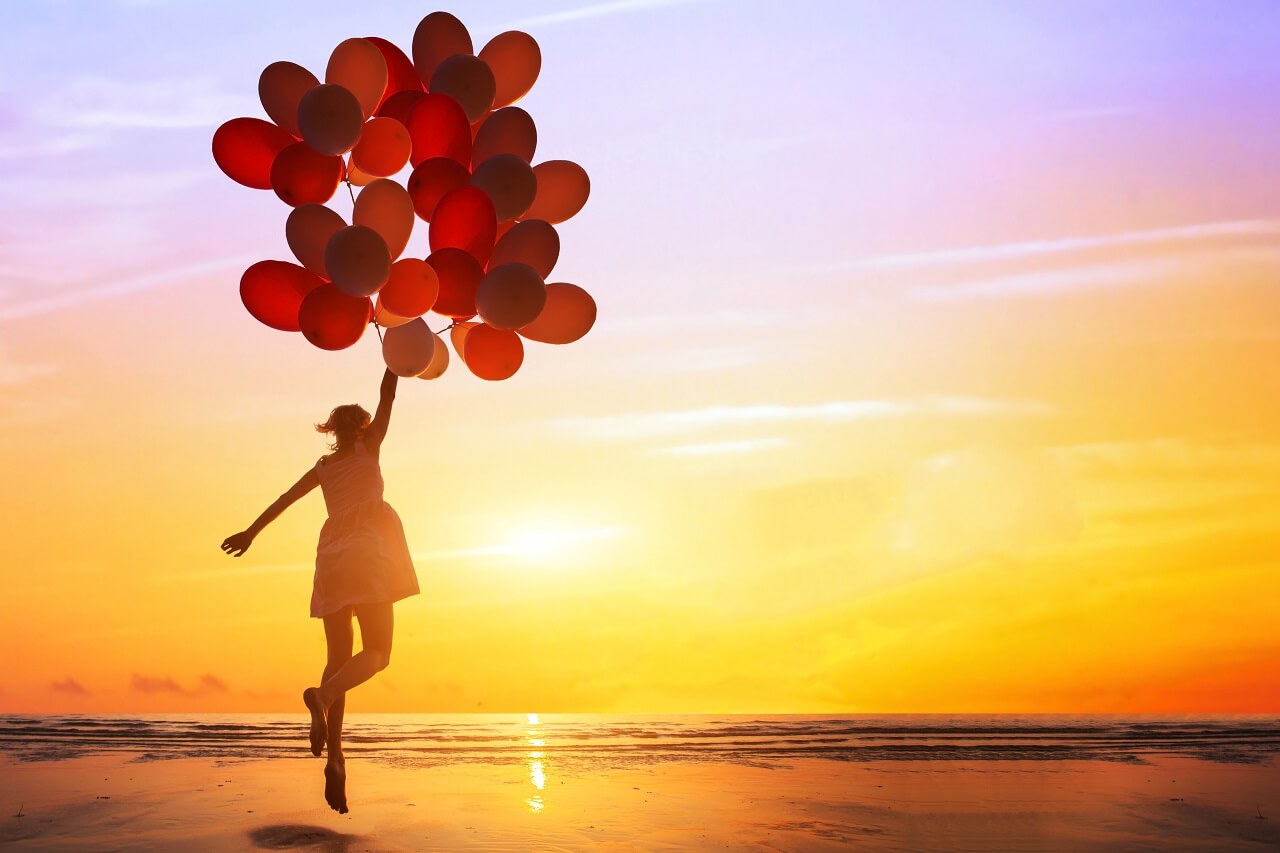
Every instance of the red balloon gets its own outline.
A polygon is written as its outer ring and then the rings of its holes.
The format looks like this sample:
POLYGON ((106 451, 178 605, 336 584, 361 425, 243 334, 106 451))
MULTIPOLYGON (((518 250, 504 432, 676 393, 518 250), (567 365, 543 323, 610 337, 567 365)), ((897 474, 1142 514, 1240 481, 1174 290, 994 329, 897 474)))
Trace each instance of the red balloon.
POLYGON ((482 324, 469 330, 466 335, 463 359, 472 373, 483 379, 494 381, 507 379, 520 368, 523 358, 523 345, 519 336, 512 331, 498 329, 482 324))
POLYGON ((597 307, 592 297, 585 290, 573 284, 560 282, 545 285, 545 303, 541 312, 532 322, 519 329, 518 333, 525 338, 545 343, 561 345, 571 343, 583 337, 593 326, 597 316, 597 307))
POLYGON ((466 114, 458 103, 449 96, 440 94, 425 94, 416 100, 406 124, 413 144, 411 163, 415 166, 427 159, 434 157, 450 157, 466 167, 471 163, 472 146, 471 127, 466 114))
POLYGON ((520 263, 510 263, 497 266, 488 272, 478 287, 476 297, 477 312, 485 323, 499 329, 516 330, 530 323, 538 317, 544 306, 546 298, 546 286, 541 276, 530 266, 520 263))
POLYGON ((503 264, 516 262, 529 265, 544 279, 549 276, 557 261, 560 249, 560 240, 553 226, 542 220, 526 220, 515 224, 498 238, 489 263, 490 268, 503 264))
POLYGON ((400 317, 415 318, 431 310, 437 299, 439 291, 439 279, 434 267, 419 258, 404 258, 392 264, 388 280, 379 291, 379 304, 386 310, 400 317))
POLYGON ((438 203, 429 225, 429 243, 433 252, 445 248, 459 248, 468 252, 482 265, 487 261, 494 247, 497 223, 494 205, 487 193, 477 187, 463 186, 448 192, 438 203))
POLYGON ((536 150, 537 132, 532 117, 520 107, 505 107, 489 114, 478 127, 473 142, 473 164, 477 165, 499 154, 512 154, 530 164, 536 150))
POLYGON ((365 37, 367 41, 373 43, 383 55, 388 71, 388 82, 381 103, 385 104, 390 97, 401 91, 422 92, 423 87, 412 62, 404 52, 393 43, 379 37, 365 37))
POLYGON ((340 350, 351 346, 359 340, 373 316, 373 306, 369 297, 353 297, 344 293, 331 283, 325 283, 309 292, 302 301, 299 312, 299 325, 304 336, 314 345, 324 350, 340 350))
POLYGON ((254 264, 245 271, 240 281, 240 296, 245 307, 254 318, 274 329, 293 332, 300 331, 299 310, 305 296, 324 283, 322 279, 308 270, 296 264, 274 260, 265 260, 254 264))
POLYGON ((443 157, 436 157, 421 162, 414 169, 407 183, 407 190, 414 203, 415 213, 425 221, 429 222, 439 202, 448 192, 468 184, 471 177, 469 171, 455 160, 443 157))
POLYGON ((415 105, 426 94, 421 91, 406 90, 389 95, 377 111, 377 116, 393 118, 398 121, 407 128, 410 116, 415 105))
POLYGON ((421 81, 429 82, 438 63, 455 54, 474 54, 472 39, 464 25, 454 16, 447 12, 436 11, 423 18, 416 28, 412 43, 413 63, 421 81))
POLYGON ((476 291, 484 275, 483 267, 468 253, 458 248, 446 248, 432 253, 425 261, 435 270, 439 283, 439 291, 432 310, 436 313, 456 320, 470 318, 476 314, 476 291))
POLYGON ((243 185, 257 189, 272 189, 272 165, 278 154, 298 140, 276 125, 258 118, 243 117, 229 120, 220 126, 212 138, 212 152, 216 163, 231 179, 243 185))
POLYGON ((298 141, 283 149, 275 159, 270 169, 270 184, 280 198, 292 207, 310 203, 322 204, 332 197, 343 177, 345 165, 342 157, 325 155, 316 152, 307 142, 298 141))

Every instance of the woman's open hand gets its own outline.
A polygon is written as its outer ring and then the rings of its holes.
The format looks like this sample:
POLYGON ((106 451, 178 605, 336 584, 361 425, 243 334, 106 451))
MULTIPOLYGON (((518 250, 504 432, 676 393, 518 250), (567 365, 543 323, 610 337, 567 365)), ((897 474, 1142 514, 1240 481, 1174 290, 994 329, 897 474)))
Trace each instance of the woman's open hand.
POLYGON ((222 550, 229 555, 238 557, 247 551, 253 541, 253 536, 247 531, 242 531, 226 538, 221 545, 222 550))

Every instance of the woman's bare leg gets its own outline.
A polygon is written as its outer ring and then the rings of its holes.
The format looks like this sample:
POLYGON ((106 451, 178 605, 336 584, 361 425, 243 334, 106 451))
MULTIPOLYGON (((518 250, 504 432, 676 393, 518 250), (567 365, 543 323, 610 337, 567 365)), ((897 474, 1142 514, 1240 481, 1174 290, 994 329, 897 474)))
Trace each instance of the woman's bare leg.
MULTIPOLYGON (((336 811, 344 813, 348 812, 345 791, 345 761, 341 739, 345 705, 345 694, 340 696, 329 705, 325 716, 326 742, 328 757, 324 773, 326 781, 325 788, 326 801, 336 811)), ((326 639, 328 656, 322 679, 322 683, 338 671, 351 659, 353 646, 352 609, 346 608, 341 612, 325 618, 326 639)))
POLYGON ((390 657, 393 633, 393 607, 391 603, 354 605, 353 609, 361 630, 362 650, 353 656, 334 673, 328 675, 317 690, 317 698, 322 707, 329 708, 349 690, 362 683, 387 667, 390 657))

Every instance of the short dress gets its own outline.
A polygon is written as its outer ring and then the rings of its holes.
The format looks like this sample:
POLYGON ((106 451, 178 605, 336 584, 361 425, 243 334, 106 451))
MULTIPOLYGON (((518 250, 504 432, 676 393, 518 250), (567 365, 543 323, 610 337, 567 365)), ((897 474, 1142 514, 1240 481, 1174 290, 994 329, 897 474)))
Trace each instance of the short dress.
POLYGON ((318 460, 315 467, 329 515, 319 534, 310 615, 319 618, 336 613, 349 605, 393 602, 420 593, 418 581, 400 518, 393 508, 383 500, 384 485, 378 459, 358 440, 352 452, 343 458, 318 460))

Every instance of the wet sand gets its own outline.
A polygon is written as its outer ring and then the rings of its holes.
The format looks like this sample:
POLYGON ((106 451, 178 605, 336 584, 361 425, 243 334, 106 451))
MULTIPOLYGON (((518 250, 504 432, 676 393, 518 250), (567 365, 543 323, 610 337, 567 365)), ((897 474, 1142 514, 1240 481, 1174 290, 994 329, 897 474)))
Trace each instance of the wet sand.
POLYGON ((673 851, 1016 850, 1020 851, 1163 850, 1280 850, 1280 758, 1247 765, 1161 755, 1145 763, 1094 761, 903 761, 864 763, 802 758, 774 768, 727 763, 671 762, 622 770, 560 772, 550 764, 457 764, 424 769, 353 757, 348 763, 350 814, 338 816, 323 803, 323 759, 244 760, 182 759, 150 761, 118 753, 49 761, 0 760, 0 848, 16 851, 308 850, 313 851, 673 851))

